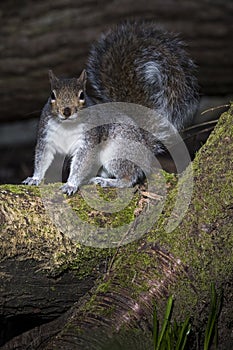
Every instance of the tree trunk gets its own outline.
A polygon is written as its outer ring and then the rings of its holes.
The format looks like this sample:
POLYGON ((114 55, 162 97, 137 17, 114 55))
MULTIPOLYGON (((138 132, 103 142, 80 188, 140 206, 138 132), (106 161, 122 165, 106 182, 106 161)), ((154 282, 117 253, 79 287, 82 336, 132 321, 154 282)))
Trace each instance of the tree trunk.
MULTIPOLYGON (((2 349, 78 349, 87 350, 128 349, 152 349, 152 325, 153 303, 157 304, 161 314, 164 307, 164 301, 171 292, 175 297, 174 317, 179 321, 184 320, 186 316, 192 316, 194 327, 202 331, 207 314, 210 281, 214 282, 218 288, 222 287, 224 292, 223 309, 219 320, 220 336, 220 349, 231 349, 233 345, 231 334, 232 316, 232 286, 233 266, 232 262, 233 240, 232 231, 233 215, 232 164, 233 138, 233 106, 228 113, 223 114, 206 144, 198 153, 192 164, 194 185, 193 194, 188 210, 181 224, 172 228, 168 224, 176 221, 178 212, 173 210, 180 190, 184 202, 188 196, 192 169, 191 164, 176 185, 169 176, 170 188, 162 213, 151 229, 139 239, 129 244, 121 246, 130 233, 129 229, 125 234, 115 250, 85 247, 68 236, 72 217, 61 217, 65 212, 59 213, 56 204, 58 197, 54 196, 54 211, 49 213, 44 193, 40 197, 38 189, 21 186, 1 186, 1 264, 3 271, 1 277, 4 282, 2 289, 1 308, 6 316, 12 315, 11 298, 6 298, 10 291, 16 298, 17 312, 24 314, 28 306, 37 313, 42 299, 42 313, 51 303, 52 315, 58 316, 57 305, 64 312, 76 298, 77 303, 61 316, 48 324, 42 325, 17 337, 5 344, 2 349), (50 222, 53 215, 58 215, 58 221, 67 219, 62 233, 50 222), (76 273, 72 283, 70 278, 67 286, 62 286, 67 275, 63 271, 69 271, 69 277, 76 273), (63 291, 73 286, 74 292, 63 291), (44 295, 49 295, 47 301, 43 301, 44 295), (21 284, 29 279, 30 285, 21 284), (106 261, 107 269, 101 268, 106 261), (36 282, 41 288, 36 290, 36 282), (37 297, 39 305, 34 301, 37 297), (13 270, 12 265, 18 268, 13 270)), ((102 214, 86 208, 79 194, 68 200, 85 222, 92 219, 102 227, 103 223, 109 224, 109 215, 105 219, 102 214)), ((155 199, 151 199, 140 210, 139 205, 143 205, 143 197, 135 194, 139 217, 153 206, 155 199)), ((112 220, 120 226, 122 219, 119 212, 112 220)), ((103 197, 114 198, 111 190, 101 192, 103 197)), ((55 184, 50 191, 55 192, 55 184)), ((137 217, 135 207, 132 212, 137 217)), ((136 233, 137 226, 132 226, 136 233)), ((108 233, 111 239, 111 228, 108 233)))
POLYGON ((1 248, 0 253, 0 308, 1 312, 0 319, 0 347, 3 341, 38 324, 50 321, 62 314, 73 305, 76 301, 93 287, 95 279, 104 271, 107 257, 111 253, 107 250, 92 250, 88 247, 84 248, 74 243, 54 226, 48 216, 37 188, 28 189, 23 186, 1 186, 0 195, 0 226, 1 230, 0 239, 1 248))
POLYGON ((0 94, 2 103, 0 105, 0 120, 20 119, 38 116, 49 94, 49 85, 47 75, 48 69, 53 68, 58 75, 71 76, 78 76, 84 67, 90 45, 100 34, 104 30, 113 24, 130 17, 153 19, 165 26, 169 30, 179 32, 190 48, 191 55, 197 63, 199 79, 203 94, 209 95, 232 94, 233 88, 232 77, 233 73, 232 54, 232 43, 233 23, 232 19, 233 9, 231 0, 215 1, 202 0, 180 1, 149 0, 145 1, 123 0, 118 1, 108 0, 94 1, 58 0, 54 3, 46 0, 34 1, 27 0, 19 1, 6 0, 1 2, 1 17, 0 26, 2 38, 0 48, 1 61, 0 68, 0 94))

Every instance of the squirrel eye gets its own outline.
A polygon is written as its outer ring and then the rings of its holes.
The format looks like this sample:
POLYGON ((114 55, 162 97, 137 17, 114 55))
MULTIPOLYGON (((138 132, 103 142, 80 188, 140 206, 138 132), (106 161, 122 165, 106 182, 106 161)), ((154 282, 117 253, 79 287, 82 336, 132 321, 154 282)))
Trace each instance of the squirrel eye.
POLYGON ((51 94, 50 98, 51 96, 51 102, 55 102, 56 98, 56 96, 55 91, 52 91, 51 94))
POLYGON ((85 100, 84 93, 82 90, 79 92, 79 100, 84 101, 85 100))

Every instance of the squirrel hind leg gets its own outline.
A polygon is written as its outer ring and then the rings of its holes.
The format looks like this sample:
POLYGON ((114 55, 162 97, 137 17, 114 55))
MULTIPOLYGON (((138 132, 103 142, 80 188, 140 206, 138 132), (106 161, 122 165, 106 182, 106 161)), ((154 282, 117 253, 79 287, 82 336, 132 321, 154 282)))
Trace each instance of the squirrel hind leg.
POLYGON ((92 178, 89 182, 90 183, 98 184, 102 187, 128 188, 133 186, 138 183, 141 182, 144 177, 144 174, 141 169, 130 161, 119 159, 113 159, 104 166, 102 170, 97 176, 92 178))
POLYGON ((122 188, 126 188, 131 187, 135 184, 133 182, 128 179, 107 178, 101 177, 95 177, 91 179, 90 179, 89 183, 101 185, 99 186, 104 187, 109 187, 122 188))

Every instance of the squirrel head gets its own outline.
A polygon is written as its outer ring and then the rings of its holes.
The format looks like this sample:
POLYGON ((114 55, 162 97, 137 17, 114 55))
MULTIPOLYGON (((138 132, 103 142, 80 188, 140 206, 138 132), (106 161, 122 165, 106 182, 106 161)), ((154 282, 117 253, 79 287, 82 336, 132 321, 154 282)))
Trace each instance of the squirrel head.
POLYGON ((76 119, 80 110, 85 107, 85 92, 87 76, 84 69, 79 77, 80 78, 68 78, 70 79, 60 78, 56 77, 52 70, 49 70, 49 78, 51 86, 51 95, 49 101, 51 107, 52 115, 62 120, 66 120, 67 119, 72 120, 76 119))

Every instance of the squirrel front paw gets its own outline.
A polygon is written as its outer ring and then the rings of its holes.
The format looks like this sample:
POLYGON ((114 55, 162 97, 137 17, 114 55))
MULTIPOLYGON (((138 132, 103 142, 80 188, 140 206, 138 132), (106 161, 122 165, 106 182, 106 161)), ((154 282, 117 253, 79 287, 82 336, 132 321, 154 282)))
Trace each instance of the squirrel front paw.
POLYGON ((40 179, 33 177, 27 177, 23 182, 22 180, 22 184, 29 185, 33 185, 38 186, 40 183, 41 182, 40 179))
POLYGON ((78 186, 73 185, 66 183, 59 189, 61 189, 63 193, 68 195, 69 196, 73 195, 76 191, 77 193, 78 187, 78 186))

